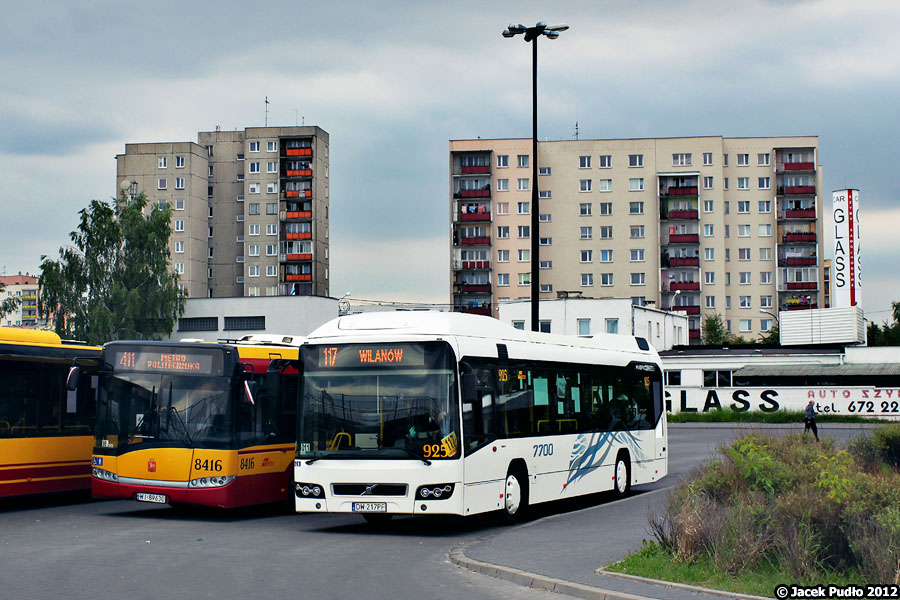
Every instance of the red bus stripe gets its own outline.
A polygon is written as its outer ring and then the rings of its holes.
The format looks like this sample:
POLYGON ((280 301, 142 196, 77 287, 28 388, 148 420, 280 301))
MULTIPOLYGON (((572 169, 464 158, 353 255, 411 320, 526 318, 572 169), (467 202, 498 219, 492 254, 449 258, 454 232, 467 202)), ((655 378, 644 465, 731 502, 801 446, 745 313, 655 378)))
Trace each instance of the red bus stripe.
POLYGON ((265 449, 243 450, 239 450, 238 453, 239 455, 244 454, 254 454, 270 452, 281 451, 290 451, 292 447, 288 445, 289 446, 282 446, 269 448, 265 449))
POLYGON ((33 479, 55 477, 66 477, 86 475, 91 475, 91 466, 87 462, 77 465, 50 467, 21 468, 4 470, 0 471, 0 482, 12 480, 33 479))
POLYGON ((79 464, 83 464, 87 461, 83 460, 62 461, 64 460, 54 461, 36 462, 13 464, 0 464, 0 470, 8 468, 23 467, 46 465, 56 465, 79 464))

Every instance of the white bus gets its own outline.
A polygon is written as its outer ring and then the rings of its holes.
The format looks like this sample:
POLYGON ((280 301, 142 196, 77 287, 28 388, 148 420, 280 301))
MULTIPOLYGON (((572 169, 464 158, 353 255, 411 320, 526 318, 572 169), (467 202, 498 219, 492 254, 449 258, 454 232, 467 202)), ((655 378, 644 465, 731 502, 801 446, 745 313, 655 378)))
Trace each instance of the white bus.
POLYGON ((667 473, 667 443, 662 377, 658 355, 643 338, 606 334, 587 339, 521 331, 488 317, 438 312, 383 312, 340 317, 315 330, 301 347, 303 379, 298 418, 297 452, 294 469, 296 510, 305 513, 360 513, 371 522, 399 514, 440 514, 469 515, 499 510, 510 521, 518 520, 531 504, 609 490, 625 495, 632 485, 657 481, 667 473))

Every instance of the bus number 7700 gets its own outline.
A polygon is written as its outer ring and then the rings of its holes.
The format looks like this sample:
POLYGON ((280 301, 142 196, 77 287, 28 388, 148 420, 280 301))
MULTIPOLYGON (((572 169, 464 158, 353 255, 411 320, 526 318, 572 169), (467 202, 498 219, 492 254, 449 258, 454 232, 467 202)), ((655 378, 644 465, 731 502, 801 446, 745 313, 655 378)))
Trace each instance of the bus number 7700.
POLYGON ((549 456, 553 455, 554 448, 552 443, 548 443, 546 444, 539 444, 533 445, 534 452, 533 457, 545 456, 549 456))

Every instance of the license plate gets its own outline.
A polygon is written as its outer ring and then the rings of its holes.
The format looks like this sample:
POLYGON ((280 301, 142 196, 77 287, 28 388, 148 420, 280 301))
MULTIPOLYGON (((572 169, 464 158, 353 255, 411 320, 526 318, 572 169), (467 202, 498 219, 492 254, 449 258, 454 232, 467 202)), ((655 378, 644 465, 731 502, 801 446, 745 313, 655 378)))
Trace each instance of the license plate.
POLYGON ((165 504, 167 503, 167 499, 165 495, 160 494, 140 493, 136 493, 135 498, 138 501, 165 504))
POLYGON ((382 502, 354 502, 352 505, 352 512, 386 512, 386 503, 382 502))

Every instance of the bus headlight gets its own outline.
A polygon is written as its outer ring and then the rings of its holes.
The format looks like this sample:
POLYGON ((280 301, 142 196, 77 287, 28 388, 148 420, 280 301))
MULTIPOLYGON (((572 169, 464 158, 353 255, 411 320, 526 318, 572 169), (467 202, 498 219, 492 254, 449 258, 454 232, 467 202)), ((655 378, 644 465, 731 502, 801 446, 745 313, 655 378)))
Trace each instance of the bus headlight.
POLYGON ((454 484, 448 484, 432 484, 421 486, 416 490, 416 495, 419 499, 438 500, 449 498, 452 494, 454 490, 454 484))
POLYGON ((93 477, 106 481, 117 482, 118 478, 117 474, 106 470, 93 467, 92 472, 93 477))
POLYGON ((319 498, 323 497, 324 493, 322 486, 316 484, 299 482, 294 484, 296 497, 311 498, 319 498))
POLYGON ((190 480, 190 488, 212 488, 225 486, 234 480, 235 476, 214 476, 212 477, 206 477, 190 480))

